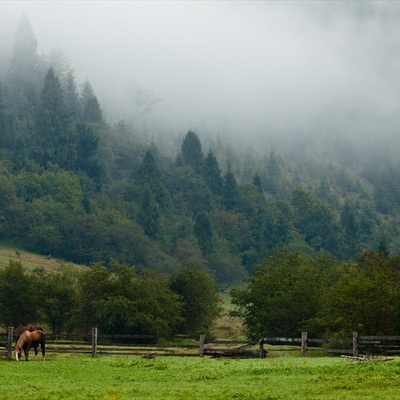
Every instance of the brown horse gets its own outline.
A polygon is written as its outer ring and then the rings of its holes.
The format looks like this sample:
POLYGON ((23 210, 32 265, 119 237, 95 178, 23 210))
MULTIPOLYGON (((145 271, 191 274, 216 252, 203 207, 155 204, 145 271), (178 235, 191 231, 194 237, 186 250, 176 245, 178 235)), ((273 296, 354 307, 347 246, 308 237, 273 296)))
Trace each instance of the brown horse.
POLYGON ((24 326, 20 326, 15 329, 14 328, 13 335, 18 337, 27 330, 31 332, 36 331, 34 330, 39 330, 43 331, 43 329, 34 325, 28 325, 24 326))
POLYGON ((15 352, 16 360, 20 362, 22 350, 23 348, 25 355, 26 362, 29 360, 29 351, 32 346, 35 352, 35 361, 38 353, 38 347, 40 343, 43 359, 44 362, 45 358, 45 336, 42 330, 36 330, 32 332, 27 330, 22 333, 16 344, 15 348, 15 352))

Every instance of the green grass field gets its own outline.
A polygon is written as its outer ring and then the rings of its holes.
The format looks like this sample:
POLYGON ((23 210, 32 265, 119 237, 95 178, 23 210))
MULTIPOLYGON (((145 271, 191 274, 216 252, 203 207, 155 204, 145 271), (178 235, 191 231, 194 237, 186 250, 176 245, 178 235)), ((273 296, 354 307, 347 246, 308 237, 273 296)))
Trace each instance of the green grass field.
POLYGON ((400 357, 390 361, 353 362, 346 359, 333 357, 304 358, 296 357, 282 357, 262 359, 223 359, 175 357, 157 357, 153 359, 144 359, 140 357, 116 357, 106 356, 93 359, 87 356, 59 356, 51 353, 45 362, 40 361, 20 362, 1 360, 0 365, 0 399, 7 399, 195 399, 346 399, 400 399, 400 357))

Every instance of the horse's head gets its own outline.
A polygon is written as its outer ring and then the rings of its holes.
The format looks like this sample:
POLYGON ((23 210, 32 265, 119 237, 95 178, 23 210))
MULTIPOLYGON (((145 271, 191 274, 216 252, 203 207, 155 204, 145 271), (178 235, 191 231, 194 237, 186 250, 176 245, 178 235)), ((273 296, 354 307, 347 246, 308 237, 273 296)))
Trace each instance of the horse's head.
POLYGON ((21 356, 21 348, 17 349, 16 347, 15 351, 15 355, 17 363, 19 360, 20 362, 21 356))

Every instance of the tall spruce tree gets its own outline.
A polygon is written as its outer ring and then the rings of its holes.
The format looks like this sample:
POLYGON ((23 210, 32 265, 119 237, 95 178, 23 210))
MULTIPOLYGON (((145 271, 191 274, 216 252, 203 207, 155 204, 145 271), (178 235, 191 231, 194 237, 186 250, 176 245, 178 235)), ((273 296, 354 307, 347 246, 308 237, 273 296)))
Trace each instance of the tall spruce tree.
POLYGON ((12 111, 24 116, 25 118, 34 114, 35 109, 38 99, 43 77, 43 70, 42 63, 37 51, 38 44, 29 20, 26 15, 22 15, 16 31, 12 57, 11 56, 8 78, 7 96, 9 105, 12 111))
POLYGON ((68 108, 72 114, 72 120, 76 123, 80 120, 81 116, 79 96, 79 93, 74 74, 74 73, 71 69, 66 77, 64 92, 66 104, 68 108))
POLYGON ((206 182, 211 191, 215 195, 220 195, 222 192, 223 184, 223 180, 221 174, 221 170, 217 159, 215 155, 212 150, 209 150, 206 157, 204 161, 204 171, 203 175, 206 182))
POLYGON ((204 155, 202 151, 202 146, 200 141, 196 133, 192 131, 188 131, 184 138, 182 142, 181 149, 181 154, 184 165, 188 165, 192 167, 196 173, 201 173, 203 169, 204 159, 204 155))
POLYGON ((45 166, 49 162, 57 164, 64 169, 73 169, 77 161, 77 141, 76 132, 72 125, 71 114, 66 105, 64 95, 59 81, 51 67, 46 75, 43 89, 41 93, 40 100, 36 116, 36 130, 32 147, 32 157, 40 165, 45 166))
POLYGON ((147 186, 144 192, 143 196, 142 205, 142 209, 140 215, 140 221, 143 228, 146 234, 150 237, 154 239, 158 238, 160 233, 160 211, 154 195, 151 190, 149 186, 147 186))
POLYGON ((196 216, 194 226, 194 233, 198 241, 199 245, 202 250, 203 254, 206 256, 211 254, 214 248, 214 238, 215 236, 209 214, 203 211, 196 216))
POLYGON ((163 183, 161 178, 161 174, 151 150, 147 150, 145 154, 142 162, 136 174, 136 178, 141 185, 148 185, 151 189, 153 193, 158 204, 159 204, 163 207, 166 205, 168 197, 166 188, 163 183))
POLYGON ((237 182, 235 176, 231 170, 229 169, 224 178, 223 194, 223 198, 225 207, 229 210, 233 210, 238 204, 239 200, 239 190, 237 182))
POLYGON ((87 79, 82 86, 80 104, 81 102, 81 122, 86 123, 97 123, 101 124, 104 122, 103 113, 99 102, 89 81, 87 79))

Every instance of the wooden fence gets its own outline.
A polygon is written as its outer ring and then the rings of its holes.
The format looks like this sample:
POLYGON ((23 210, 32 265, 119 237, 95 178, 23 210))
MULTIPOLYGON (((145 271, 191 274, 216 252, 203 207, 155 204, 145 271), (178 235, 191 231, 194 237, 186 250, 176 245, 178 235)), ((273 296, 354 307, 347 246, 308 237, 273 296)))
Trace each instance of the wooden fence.
MULTIPOLYGON (((152 358, 156 356, 229 357, 245 358, 266 357, 275 350, 282 351, 299 351, 302 356, 313 355, 318 352, 337 353, 344 355, 348 354, 356 357, 363 352, 367 354, 400 354, 400 336, 359 336, 357 332, 353 332, 353 337, 348 340, 314 339, 308 337, 307 332, 302 332, 301 337, 295 338, 287 338, 271 337, 263 338, 256 342, 250 342, 231 340, 215 340, 208 338, 202 333, 199 337, 181 336, 162 337, 145 335, 113 335, 99 334, 98 329, 93 327, 91 334, 85 335, 60 335, 56 337, 50 334, 46 334, 46 353, 55 353, 85 354, 95 357, 99 355, 124 355, 141 356, 145 358, 152 358)), ((0 333, 0 356, 11 358, 15 341, 12 328, 8 328, 6 333, 0 333), (1 352, 2 347, 5 351, 1 352)))

